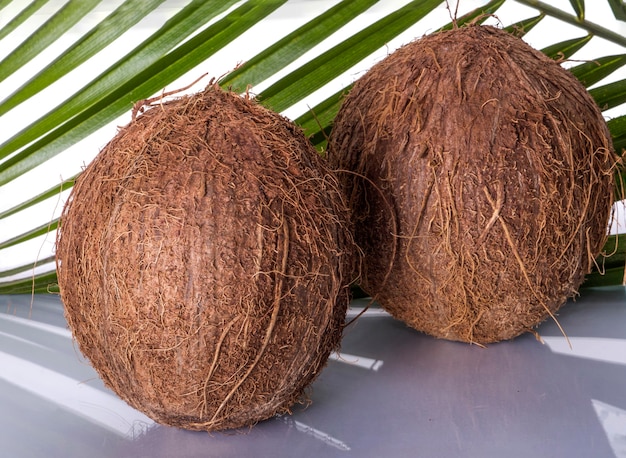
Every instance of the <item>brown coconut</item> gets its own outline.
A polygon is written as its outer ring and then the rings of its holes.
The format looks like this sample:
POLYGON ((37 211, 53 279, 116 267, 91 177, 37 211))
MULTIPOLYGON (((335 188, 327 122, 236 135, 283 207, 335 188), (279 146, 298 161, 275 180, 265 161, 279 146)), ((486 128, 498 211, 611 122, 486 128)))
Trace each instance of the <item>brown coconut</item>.
POLYGON ((57 248, 58 279, 67 320, 79 347, 109 388, 134 407, 161 423, 189 429, 214 430, 246 426, 288 410, 293 403, 306 400, 305 387, 318 375, 331 351, 338 347, 349 296, 349 277, 353 253, 347 208, 341 198, 336 179, 299 129, 286 119, 247 99, 210 85, 204 92, 154 106, 121 130, 79 177, 62 215, 57 248))
POLYGON ((514 36, 493 27, 472 26, 426 36, 395 51, 360 78, 345 99, 335 121, 328 150, 331 166, 343 170, 340 180, 349 198, 356 226, 356 240, 365 253, 362 288, 378 300, 385 309, 414 328, 441 338, 482 344, 511 338, 531 329, 556 311, 578 288, 604 243, 613 198, 612 169, 616 161, 609 132, 600 111, 583 86, 567 70, 514 36))

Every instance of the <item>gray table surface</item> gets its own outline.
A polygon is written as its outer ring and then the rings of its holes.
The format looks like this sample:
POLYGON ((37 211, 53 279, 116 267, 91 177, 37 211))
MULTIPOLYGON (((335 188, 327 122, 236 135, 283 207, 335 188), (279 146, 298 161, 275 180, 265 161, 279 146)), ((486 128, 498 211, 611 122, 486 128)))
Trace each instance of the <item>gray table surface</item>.
MULTIPOLYGON (((63 318, 62 304, 56 295, 23 296, 0 296, 0 456, 7 457, 290 457, 626 457, 626 288, 616 287, 584 290, 580 298, 563 306, 558 317, 571 342, 571 349, 554 323, 547 320, 539 329, 543 344, 530 334, 485 348, 435 339, 406 327, 374 306, 346 329, 340 354, 334 355, 311 389, 312 404, 307 408, 296 408, 293 415, 267 420, 250 429, 220 433, 191 432, 159 425, 127 405, 104 387, 94 371, 81 357, 63 318)), ((367 302, 355 299, 349 315, 355 315, 367 302)))

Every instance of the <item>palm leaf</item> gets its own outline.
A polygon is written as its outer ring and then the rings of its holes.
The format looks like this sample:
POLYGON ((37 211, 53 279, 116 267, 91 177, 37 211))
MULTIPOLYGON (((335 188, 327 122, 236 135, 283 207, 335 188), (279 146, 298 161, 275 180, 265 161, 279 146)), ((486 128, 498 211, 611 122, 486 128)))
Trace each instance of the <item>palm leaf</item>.
POLYGON ((626 21, 626 5, 623 0, 607 0, 610 6, 616 19, 622 21, 626 21))
POLYGON ((243 92, 247 86, 254 86, 276 73, 276 69, 283 68, 301 56, 323 40, 373 5, 379 0, 354 0, 350 2, 341 2, 295 31, 287 35, 224 77, 221 81, 221 86, 226 86, 237 92, 243 92))
POLYGON ((45 273, 22 279, 4 282, 0 283, 0 294, 26 294, 35 293, 58 292, 58 287, 56 284, 57 279, 55 271, 50 271, 45 273))
POLYGON ((286 109, 325 84, 363 59, 397 35, 422 18, 439 4, 440 0, 415 0, 352 36, 294 71, 259 94, 258 99, 264 104, 279 112, 286 109))
POLYGON ((570 0, 570 4, 571 4, 575 12, 578 19, 580 20, 584 20, 585 16, 585 5, 584 0, 570 0))
MULTIPOLYGON (((282 6, 285 1, 215 1, 195 0, 189 2, 142 43, 74 93, 64 102, 34 121, 0 145, 0 187, 22 176, 130 110, 135 102, 151 96, 197 66, 282 6)), ((383 46, 394 37, 420 21, 443 1, 422 0, 412 2, 382 17, 286 74, 260 93, 259 100, 278 111, 283 111, 304 99, 383 46)), ((377 2, 373 0, 343 0, 295 31, 287 34, 223 79, 221 83, 241 91, 271 78, 351 21, 366 12, 377 2)), ((159 7, 160 0, 143 1, 127 0, 113 13, 95 27, 49 65, 0 102, 0 116, 10 116, 13 109, 65 75, 70 69, 78 67, 127 29, 131 29, 142 16, 159 7)), ((588 33, 582 38, 558 43, 545 49, 556 57, 570 57, 594 36, 600 36, 626 47, 626 40, 614 32, 585 20, 583 1, 572 1, 574 15, 533 0, 517 0, 538 9, 539 14, 532 18, 516 21, 505 28, 513 33, 526 33, 548 16, 576 25, 588 33)), ((0 80, 22 66, 93 8, 92 0, 70 2, 0 63, 0 80)), ((322 149, 343 95, 349 89, 349 84, 324 100, 317 100, 312 108, 296 119, 317 147, 322 149)), ((54 270, 33 274, 32 262, 24 261, 20 266, 0 269, 0 293, 23 293, 48 291, 55 278, 54 270)), ((600 82, 623 65, 623 56, 609 56, 572 68, 572 72, 587 86, 600 82)), ((57 198, 59 192, 67 190, 74 182, 70 180, 32 196, 26 196, 18 203, 0 212, 0 222, 6 221, 37 204, 57 198)), ((439 28, 449 28, 469 22, 483 22, 508 0, 493 0, 439 28)), ((624 84, 619 82, 594 88, 596 99, 608 106, 622 106, 626 93, 624 84)), ((34 240, 59 223, 54 220, 0 242, 0 257, 6 247, 18 248, 23 243, 34 240)), ((44 1, 33 2, 0 30, 0 37, 9 37, 44 1)), ((609 123, 617 147, 626 143, 625 122, 618 118, 609 123)), ((54 258, 45 255, 38 264, 49 266, 54 258)), ((0 0, 0 9, 10 2, 0 0)))
POLYGON ((616 118, 609 120, 607 123, 613 139, 614 147, 617 151, 621 151, 626 149, 626 115, 623 115, 616 118))
MULTIPOLYGON (((47 87, 78 66, 96 54, 110 44, 165 0, 132 0, 124 3, 94 28, 80 39, 73 46, 3 101, 0 105, 0 116, 47 87)), ((17 48, 11 56, 21 56, 21 48, 17 48)), ((0 63, 0 71, 4 65, 0 63)), ((0 78, 4 74, 0 72, 0 78)))
POLYGON ((570 57, 578 51, 591 40, 592 36, 591 34, 578 38, 567 40, 554 44, 542 49, 542 52, 553 59, 566 59, 570 57))
POLYGON ((521 38, 529 32, 545 18, 545 14, 542 14, 517 22, 506 27, 503 29, 509 32, 520 38, 521 38))
MULTIPOLYGON (((208 1, 202 0, 195 0, 186 6, 154 33, 136 48, 106 70, 100 75, 57 107, 0 145, 0 159, 6 157, 50 131, 66 122, 88 107, 92 106, 104 97, 126 82, 130 75, 136 74, 144 70, 161 58, 177 45, 200 27, 233 4, 236 0, 223 1, 217 0, 208 1)), ((34 78, 42 78, 45 69, 34 78)), ((12 97, 20 98, 19 92, 12 97)))
POLYGON ((518 3, 526 5, 535 8, 542 13, 554 18, 582 29, 595 36, 603 38, 618 45, 626 47, 626 37, 614 31, 600 25, 578 17, 544 2, 536 0, 514 0, 518 3))
POLYGON ((63 181, 60 186, 55 186, 6 210, 0 212, 0 220, 24 210, 53 197, 57 197, 62 192, 71 188, 74 184, 77 175, 63 181))
POLYGON ((616 107, 626 102, 626 79, 625 79, 591 89, 589 92, 603 111, 616 107))
MULTIPOLYGON (((0 40, 1 40, 12 32, 34 14, 43 6, 49 1, 47 0, 36 0, 31 3, 0 30, 0 40)), ((11 0, 6 0, 1 2, 0 3, 0 10, 9 4, 11 0)))
MULTIPOLYGON (((163 87, 163 81, 171 82, 209 57, 287 1, 286 0, 266 1, 256 1, 252 0, 245 3, 225 17, 196 35, 146 68, 120 84, 119 86, 72 118, 17 154, 0 164, 0 186, 18 177, 61 152, 65 148, 90 134, 129 110, 135 102, 149 96, 163 87)), ((8 153, 0 148, 0 158, 8 153)))
POLYGON ((22 265, 3 271, 1 277, 8 277, 12 276, 26 272, 32 272, 34 267, 41 265, 50 264, 55 262, 55 257, 56 256, 52 255, 45 258, 39 259, 36 264, 30 263, 22 265))
POLYGON ((626 64, 626 54, 622 54, 618 55, 607 56, 590 61, 572 68, 570 70, 587 88, 602 80, 626 64))
MULTIPOLYGON (((88 99, 90 103, 85 103, 86 98, 79 93, 73 100, 79 99, 79 103, 70 101, 62 105, 55 114, 57 120, 48 115, 0 146, 0 157, 8 157, 0 166, 0 183, 6 183, 20 176, 108 122, 119 114, 129 110, 134 101, 150 95, 202 61, 218 49, 260 20, 284 2, 266 2, 248 1, 224 18, 146 67, 105 94, 94 90, 101 97, 88 99), (75 113, 69 112, 68 107, 81 107, 75 113)), ((47 273, 27 279, 0 283, 0 292, 6 292, 50 281, 50 277, 47 273)), ((41 235, 44 226, 40 226, 3 242, 5 248, 41 235)), ((51 189, 6 211, 1 215, 8 216, 49 197, 51 189)), ((423 5, 415 8, 419 2, 414 2, 413 9, 417 9, 422 15, 429 11, 423 5)), ((353 10, 343 17, 344 24, 352 18, 353 10)), ((440 2, 430 1, 430 11, 440 2)), ((240 75, 255 65, 250 65, 239 71, 240 75)), ((338 23, 335 15, 335 21, 329 28, 337 28, 338 23)), ((263 59, 256 59, 253 63, 263 62, 263 59)), ((52 227, 58 223, 53 220, 52 227)), ((392 33, 386 33, 391 38, 392 33)))
POLYGON ((68 2, 41 27, 32 35, 4 59, 0 64, 0 82, 5 79, 45 49, 74 25, 99 3, 100 0, 82 0, 79 2, 68 2))
POLYGON ((17 236, 4 241, 0 245, 0 250, 14 246, 21 243, 26 242, 42 235, 48 234, 51 231, 55 230, 58 225, 58 218, 49 223, 43 224, 17 236))

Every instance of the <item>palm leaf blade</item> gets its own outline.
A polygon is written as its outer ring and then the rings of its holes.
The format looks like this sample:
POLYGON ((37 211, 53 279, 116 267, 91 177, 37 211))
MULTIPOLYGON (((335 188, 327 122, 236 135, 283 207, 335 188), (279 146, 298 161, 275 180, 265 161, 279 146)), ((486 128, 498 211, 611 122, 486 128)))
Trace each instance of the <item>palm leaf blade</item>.
POLYGON ((505 27, 505 30, 513 34, 518 37, 522 37, 538 24, 545 18, 545 14, 540 14, 540 15, 526 19, 527 20, 520 21, 505 27))
POLYGON ((619 55, 607 56, 584 63, 570 69, 571 72, 587 87, 588 87, 602 80, 626 64, 626 54, 619 55))
POLYGON ((607 0, 612 10, 613 14, 615 18, 621 21, 626 21, 626 5, 623 0, 607 0))
POLYGON ((7 6, 7 5, 11 3, 12 0, 0 0, 0 10, 1 10, 7 6))
POLYGON ((592 36, 591 34, 578 38, 563 41, 544 48, 541 51, 549 57, 556 59, 566 59, 570 57, 584 46, 591 40, 592 36))
POLYGON ((21 294, 58 292, 58 287, 56 286, 57 276, 55 271, 51 271, 46 273, 34 276, 30 278, 23 279, 5 282, 0 282, 0 294, 21 294))
POLYGON ((33 239, 42 235, 48 234, 50 232, 54 230, 58 227, 58 219, 54 220, 37 227, 21 234, 17 236, 11 238, 0 243, 0 249, 4 249, 33 239))
POLYGON ((423 17, 441 3, 440 0, 418 0, 410 3, 357 33, 329 50, 300 67, 259 94, 258 99, 264 104, 279 112, 284 110, 333 79, 339 74, 353 66, 423 17))
POLYGON ((185 7, 139 46, 62 104, 0 145, 0 159, 4 158, 34 141, 46 133, 65 123, 74 116, 97 102, 128 81, 130 75, 134 75, 150 66, 172 49, 176 45, 199 27, 237 1, 235 0, 222 1, 218 0, 207 1, 201 0, 195 0, 185 7))
POLYGON ((360 0, 348 1, 344 0, 275 43, 226 76, 220 82, 222 86, 229 86, 234 90, 240 92, 244 91, 248 85, 254 86, 275 73, 277 68, 283 68, 361 13, 380 0, 360 0))
POLYGON ((613 143, 614 147, 617 152, 621 151, 626 148, 626 114, 621 116, 617 117, 610 120, 607 123, 613 139, 613 143))
POLYGON ((189 40, 141 72, 132 77, 116 90, 112 92, 32 145, 0 164, 0 185, 11 181, 56 155, 64 149, 126 112, 132 107, 134 102, 149 96, 168 83, 181 76, 238 36, 286 1, 285 0, 268 2, 264 1, 253 1, 245 3, 236 10, 189 40))
POLYGON ((65 5, 32 35, 5 58, 0 64, 0 81, 5 79, 59 38, 66 31, 74 25, 98 4, 100 0, 82 0, 79 2, 69 2, 65 5))
POLYGON ((626 102, 626 79, 617 81, 590 90, 589 92, 599 106, 604 111, 618 106, 626 102))
MULTIPOLYGON (((192 39, 175 48, 207 22, 200 14, 190 13, 183 22, 194 31, 187 32, 181 25, 175 33, 173 27, 162 32, 158 46, 144 47, 118 61, 103 78, 99 78, 55 110, 41 118, 0 147, 0 159, 10 157, 0 164, 0 185, 20 176, 130 109, 136 101, 150 96, 193 67, 230 41, 223 36, 200 50, 203 44, 192 39), (184 71, 178 72, 174 67, 180 64, 184 71), (171 45, 163 38, 168 34, 171 45)), ((309 50, 348 20, 348 15, 357 16, 376 0, 346 0, 334 5, 336 16, 327 11, 299 29, 251 59, 220 82, 241 91, 249 84, 256 84, 270 77, 309 50)), ((345 59, 360 60, 352 56, 362 52, 362 59, 390 40, 382 38, 382 45, 373 41, 367 45, 369 49, 361 51, 358 47, 335 50, 317 83, 317 67, 309 62, 261 93, 262 102, 281 112, 343 72, 345 59), (297 73, 305 66, 310 72, 297 73)), ((296 119, 316 146, 323 147, 347 86, 296 119)), ((623 65, 624 55, 606 57, 571 68, 572 72, 588 87, 608 76, 623 65)), ((0 283, 0 293, 17 292, 29 293, 49 291, 48 285, 56 281, 55 272, 49 272, 20 280, 0 283)), ((585 286, 603 284, 619 284, 623 279, 623 265, 616 265, 619 257, 612 256, 603 260, 604 277, 594 270, 585 286)), ((0 219, 8 217, 56 195, 71 186, 73 182, 69 181, 0 212, 0 219)), ((626 88, 602 87, 594 95, 598 101, 605 101, 604 109, 623 104, 626 88)), ((590 35, 556 44, 551 51, 556 58, 570 57, 591 39, 590 35)), ((626 122, 621 117, 608 121, 616 149, 621 150, 626 144, 626 122)), ((543 13, 538 16, 514 23, 506 30, 526 32, 545 17, 543 13)), ((465 16, 468 21, 480 21, 480 14, 491 8, 498 9, 506 0, 494 0, 465 16)), ((32 239, 45 226, 40 226, 0 244, 0 250, 10 241, 11 246, 32 239)), ((0 271, 0 277, 23 274, 34 268, 29 264, 0 271)), ((394 37, 396 33, 382 27, 370 30, 373 35, 394 37)), ((443 2, 412 1, 415 7, 429 6, 443 2)), ((225 9, 237 1, 211 2, 214 9, 223 4, 225 9)), ((245 18, 245 7, 229 18, 239 21, 238 13, 245 18)), ((197 0, 192 2, 199 12, 204 2, 197 0)), ((22 101, 16 100, 2 112, 7 112, 22 101)), ((410 26, 419 20, 417 14, 407 22, 410 26)), ((39 264, 49 264, 53 258, 39 260, 39 264)), ((266 2, 247 1, 247 6, 266 2)), ((31 97, 26 89, 20 97, 31 97)), ((43 234, 52 226, 46 223, 43 234)), ((0 8, 8 2, 0 0, 0 8)), ((211 10, 207 7, 203 10, 205 15, 211 10)), ((53 229, 59 221, 52 221, 53 229)), ((157 3, 161 0, 146 0, 157 3)), ((46 81, 50 75, 41 78, 46 81)))
POLYGON ((351 87, 351 85, 337 92, 318 104, 296 119, 295 121, 304 131, 308 135, 314 135, 328 126, 331 125, 342 102, 343 95, 349 91, 351 87))
POLYGON ((584 0, 570 0, 570 4, 571 4, 575 12, 577 17, 581 20, 585 20, 585 5, 584 0))
POLYGON ((3 101, 0 105, 0 116, 39 92, 81 64, 111 43, 143 18, 165 0, 128 0, 95 27, 71 47, 40 72, 3 101))
POLYGON ((57 196, 62 192, 72 187, 77 176, 77 175, 63 181, 60 185, 50 188, 41 193, 14 206, 4 211, 0 212, 0 219, 3 219, 9 216, 13 215, 44 201, 50 198, 57 196))
POLYGON ((0 277, 6 277, 15 275, 30 271, 32 272, 35 266, 38 265, 44 265, 55 261, 55 255, 41 259, 37 259, 36 265, 34 263, 30 263, 13 268, 5 270, 0 273, 0 277))
MULTIPOLYGON (((0 30, 0 40, 1 40, 12 32, 29 18, 48 2, 48 0, 36 0, 31 3, 0 30)), ((0 3, 0 10, 9 4, 11 0, 7 0, 0 3)))

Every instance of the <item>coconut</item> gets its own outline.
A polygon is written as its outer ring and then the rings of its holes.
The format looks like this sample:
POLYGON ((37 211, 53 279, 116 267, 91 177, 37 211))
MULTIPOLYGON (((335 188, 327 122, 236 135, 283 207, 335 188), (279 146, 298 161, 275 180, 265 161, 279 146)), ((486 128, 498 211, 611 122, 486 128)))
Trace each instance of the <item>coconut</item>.
POLYGON ((338 348, 348 300, 354 250, 347 211, 336 178, 299 129, 286 119, 248 99, 211 85, 202 92, 153 106, 117 133, 79 177, 63 211, 57 242, 58 281, 68 324, 79 347, 108 387, 131 405, 158 422, 182 428, 206 431, 242 427, 288 411, 293 403, 307 401, 306 387, 319 374, 331 351, 338 348))
POLYGON ((555 312, 578 288, 604 243, 613 199, 613 168, 616 162, 609 131, 598 107, 583 86, 564 68, 511 34, 490 26, 471 26, 425 36, 395 51, 361 77, 343 101, 330 136, 328 154, 331 165, 342 171, 340 179, 354 216, 356 240, 364 252, 362 285, 385 309, 414 328, 444 339, 483 343, 512 338, 531 329, 555 312))

